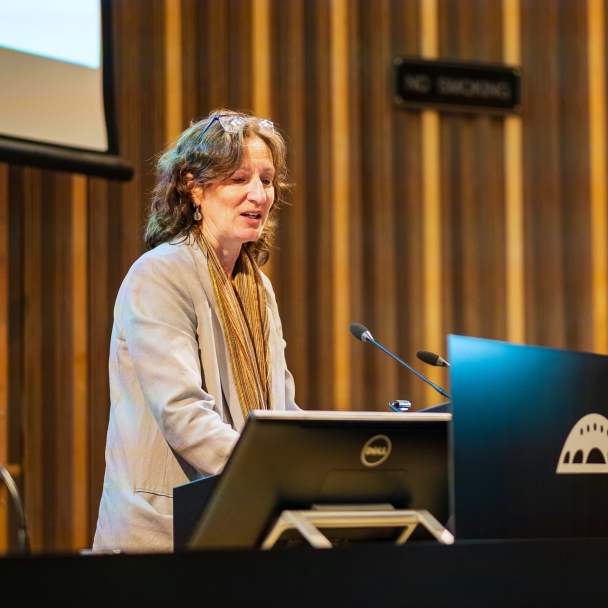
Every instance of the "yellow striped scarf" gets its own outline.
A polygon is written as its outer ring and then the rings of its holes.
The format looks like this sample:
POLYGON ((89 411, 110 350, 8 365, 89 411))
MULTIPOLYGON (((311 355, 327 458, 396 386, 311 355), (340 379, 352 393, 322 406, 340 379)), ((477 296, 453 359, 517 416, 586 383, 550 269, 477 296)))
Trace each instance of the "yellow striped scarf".
POLYGON ((203 252, 206 256, 228 348, 230 364, 244 418, 254 409, 273 409, 271 366, 269 346, 269 326, 266 293, 258 267, 246 250, 242 248, 233 272, 233 283, 227 276, 216 253, 201 231, 200 239, 203 252))

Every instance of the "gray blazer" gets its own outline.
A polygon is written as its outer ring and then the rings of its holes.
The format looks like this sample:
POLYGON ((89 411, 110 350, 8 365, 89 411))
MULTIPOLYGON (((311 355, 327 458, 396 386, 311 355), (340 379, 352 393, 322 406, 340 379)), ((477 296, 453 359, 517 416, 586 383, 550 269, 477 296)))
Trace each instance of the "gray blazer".
MULTIPOLYGON (((115 306, 109 365, 111 407, 106 449, 106 473, 93 549, 119 549, 129 551, 171 551, 173 547, 172 522, 172 487, 221 471, 245 424, 230 367, 228 353, 206 258, 197 245, 186 242, 161 245, 144 255, 133 265, 120 288, 115 306)), ((275 410, 296 409, 293 379, 286 366, 280 318, 270 281, 263 275, 269 312, 273 396, 275 410)))

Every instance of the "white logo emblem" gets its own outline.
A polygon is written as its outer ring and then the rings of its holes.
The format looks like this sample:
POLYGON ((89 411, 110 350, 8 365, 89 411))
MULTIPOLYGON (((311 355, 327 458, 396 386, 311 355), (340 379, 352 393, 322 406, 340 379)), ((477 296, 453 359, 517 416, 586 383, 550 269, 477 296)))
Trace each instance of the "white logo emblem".
POLYGON ((558 462, 556 474, 565 474, 608 473, 608 419, 599 414, 589 414, 580 419, 574 426, 567 437, 558 462))
POLYGON ((385 461, 390 454, 392 447, 390 439, 384 435, 377 435, 368 440, 361 451, 361 460, 362 464, 368 467, 373 467, 378 465, 385 461))

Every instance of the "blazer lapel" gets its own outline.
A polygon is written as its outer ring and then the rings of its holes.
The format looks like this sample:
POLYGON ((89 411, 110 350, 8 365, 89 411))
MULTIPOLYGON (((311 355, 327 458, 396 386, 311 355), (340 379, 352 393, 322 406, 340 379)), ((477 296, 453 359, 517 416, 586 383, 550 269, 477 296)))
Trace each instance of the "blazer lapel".
POLYGON ((272 369, 273 409, 278 411, 285 410, 285 367, 283 363, 284 359, 284 349, 283 340, 279 338, 279 330, 276 325, 275 318, 270 303, 268 307, 269 331, 269 346, 272 369))

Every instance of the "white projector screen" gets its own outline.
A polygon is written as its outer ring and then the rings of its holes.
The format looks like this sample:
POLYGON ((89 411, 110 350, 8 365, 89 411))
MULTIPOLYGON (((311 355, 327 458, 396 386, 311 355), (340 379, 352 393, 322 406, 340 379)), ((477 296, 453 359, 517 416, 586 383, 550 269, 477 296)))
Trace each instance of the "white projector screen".
POLYGON ((0 0, 0 127, 0 133, 8 136, 103 152, 108 151, 108 144, 103 95, 103 76, 101 66, 101 0, 0 0))

